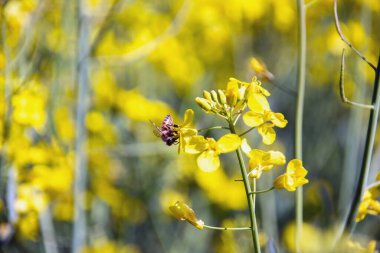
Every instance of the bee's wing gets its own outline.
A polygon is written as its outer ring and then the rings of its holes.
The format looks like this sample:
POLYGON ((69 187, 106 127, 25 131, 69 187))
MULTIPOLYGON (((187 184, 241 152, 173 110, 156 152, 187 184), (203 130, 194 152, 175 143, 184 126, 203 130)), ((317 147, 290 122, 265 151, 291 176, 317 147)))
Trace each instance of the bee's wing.
POLYGON ((153 127, 153 131, 154 135, 158 136, 156 137, 161 137, 161 132, 159 128, 158 128, 156 124, 151 121, 150 122, 153 127))
POLYGON ((173 120, 171 116, 169 115, 167 115, 164 119, 162 124, 165 125, 171 125, 169 126, 173 125, 173 120))

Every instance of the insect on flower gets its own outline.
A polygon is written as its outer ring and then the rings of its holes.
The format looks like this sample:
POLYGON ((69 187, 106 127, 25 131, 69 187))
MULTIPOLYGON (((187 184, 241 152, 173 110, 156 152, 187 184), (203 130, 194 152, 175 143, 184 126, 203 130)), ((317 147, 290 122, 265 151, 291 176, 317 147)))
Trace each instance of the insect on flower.
POLYGON ((171 116, 167 115, 164 119, 160 127, 159 127, 154 123, 151 120, 151 123, 154 127, 153 132, 156 136, 161 138, 168 146, 179 143, 179 135, 177 130, 179 126, 177 124, 173 124, 173 120, 171 116))

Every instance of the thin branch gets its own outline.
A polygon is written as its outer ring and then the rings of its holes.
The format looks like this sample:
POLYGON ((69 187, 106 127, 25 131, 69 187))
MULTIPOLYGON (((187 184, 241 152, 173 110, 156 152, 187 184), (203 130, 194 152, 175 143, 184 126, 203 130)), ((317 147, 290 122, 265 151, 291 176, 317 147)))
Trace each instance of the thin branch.
POLYGON ((258 194, 265 193, 271 191, 275 189, 276 188, 273 187, 263 190, 250 192, 249 194, 253 195, 258 194))
POLYGON ((231 230, 240 231, 247 230, 251 230, 251 227, 217 227, 205 225, 202 226, 205 228, 216 230, 231 230))
POLYGON ((355 102, 348 100, 345 94, 344 79, 345 60, 345 51, 343 48, 341 60, 340 79, 339 81, 340 95, 342 102, 343 102, 350 105, 367 109, 374 109, 374 106, 355 102))
POLYGON ((210 127, 206 128, 198 129, 198 132, 206 131, 216 129, 225 129, 229 130, 229 129, 228 127, 220 126, 213 126, 215 127, 210 127))
POLYGON ((251 127, 251 128, 240 134, 239 133, 239 137, 241 137, 248 133, 257 127, 251 127))
POLYGON ((337 0, 334 0, 334 11, 335 23, 337 31, 343 41, 344 42, 363 60, 374 70, 376 71, 376 68, 374 64, 373 64, 352 45, 347 39, 344 35, 342 31, 340 26, 340 22, 338 17, 337 6, 337 0))
POLYGON ((359 206, 367 186, 368 175, 371 167, 372 156, 375 140, 378 123, 378 118, 380 111, 380 54, 379 56, 374 83, 374 87, 372 99, 372 104, 374 105, 374 109, 370 111, 367 134, 365 143, 364 150, 363 158, 360 171, 358 177, 358 182, 355 188, 354 196, 350 205, 348 212, 343 221, 337 233, 335 244, 341 240, 342 236, 345 231, 353 233, 352 232, 355 224, 355 220, 359 206))

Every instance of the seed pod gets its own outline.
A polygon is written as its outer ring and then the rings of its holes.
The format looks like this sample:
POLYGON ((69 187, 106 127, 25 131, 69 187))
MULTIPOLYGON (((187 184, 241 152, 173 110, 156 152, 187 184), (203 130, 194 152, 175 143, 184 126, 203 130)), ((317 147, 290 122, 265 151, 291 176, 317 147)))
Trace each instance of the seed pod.
POLYGON ((218 98, 221 104, 226 104, 227 102, 226 96, 223 91, 219 89, 218 92, 218 98))
POLYGON ((204 98, 196 97, 196 99, 195 100, 200 107, 207 112, 210 112, 212 108, 210 102, 204 98))
POLYGON ((204 98, 210 101, 212 101, 212 97, 210 93, 211 92, 209 92, 205 90, 204 89, 203 94, 204 98))

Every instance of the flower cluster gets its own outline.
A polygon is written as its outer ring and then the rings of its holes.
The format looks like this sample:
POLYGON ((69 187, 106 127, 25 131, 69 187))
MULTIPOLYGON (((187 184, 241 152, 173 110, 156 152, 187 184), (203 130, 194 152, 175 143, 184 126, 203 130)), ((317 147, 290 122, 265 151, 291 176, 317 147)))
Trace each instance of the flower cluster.
POLYGON ((367 190, 365 191, 363 199, 360 204, 357 215, 356 220, 358 222, 362 220, 367 216, 365 215, 375 215, 379 216, 380 214, 380 202, 378 199, 380 196, 380 172, 376 177, 376 181, 373 185, 369 186, 367 190))
MULTIPOLYGON (((261 82, 254 77, 250 83, 240 81, 234 78, 230 78, 224 90, 203 91, 203 97, 197 97, 194 101, 207 113, 216 115, 227 121, 229 127, 217 126, 198 130, 192 127, 194 112, 189 108, 185 113, 183 124, 176 124, 170 115, 166 116, 159 127, 155 125, 154 132, 169 146, 179 143, 179 150, 189 154, 197 155, 197 165, 202 171, 209 172, 215 171, 221 166, 219 155, 236 151, 238 155, 240 166, 244 163, 241 156, 241 150, 245 153, 249 160, 246 176, 256 180, 260 178, 263 172, 271 170, 275 166, 281 166, 286 164, 285 155, 279 151, 266 151, 258 149, 252 149, 245 138, 241 137, 255 128, 262 137, 262 142, 267 145, 272 144, 276 138, 274 127, 284 128, 288 123, 283 114, 271 111, 267 98, 271 94, 261 86, 261 82), (216 140, 212 137, 197 134, 202 131, 212 129, 227 129, 231 131, 216 140), (241 134, 237 134, 235 128, 241 115, 244 123, 250 128, 241 134), (248 112, 243 112, 248 108, 248 112)), ((272 188, 260 192, 276 189, 284 189, 294 192, 297 188, 309 182, 306 178, 307 171, 303 166, 301 160, 293 159, 287 164, 286 172, 275 179, 272 188)), ((198 228, 203 228, 203 223, 197 219, 192 209, 182 202, 178 202, 169 208, 174 216, 181 220, 186 220, 198 228)))

